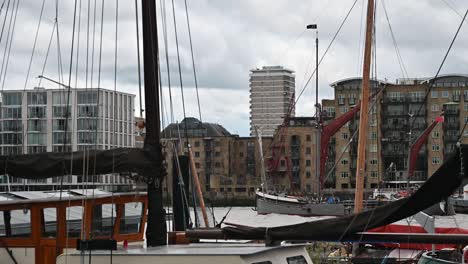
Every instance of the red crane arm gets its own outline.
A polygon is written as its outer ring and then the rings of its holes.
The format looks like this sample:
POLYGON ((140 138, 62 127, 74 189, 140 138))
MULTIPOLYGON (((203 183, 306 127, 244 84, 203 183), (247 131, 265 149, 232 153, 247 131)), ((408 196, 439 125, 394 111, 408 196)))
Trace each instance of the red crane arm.
POLYGON ((325 187, 324 186, 325 176, 325 163, 328 157, 328 145, 331 137, 345 124, 353 118, 355 114, 359 112, 360 108, 360 103, 358 102, 355 107, 339 117, 328 124, 322 127, 320 144, 320 151, 321 149, 320 158, 320 180, 321 188, 325 187))
POLYGON ((409 160, 408 171, 408 177, 410 178, 413 176, 417 159, 418 154, 421 148, 426 141, 430 133, 439 122, 443 122, 443 116, 438 116, 435 121, 428 127, 426 129, 419 137, 410 148, 409 160))

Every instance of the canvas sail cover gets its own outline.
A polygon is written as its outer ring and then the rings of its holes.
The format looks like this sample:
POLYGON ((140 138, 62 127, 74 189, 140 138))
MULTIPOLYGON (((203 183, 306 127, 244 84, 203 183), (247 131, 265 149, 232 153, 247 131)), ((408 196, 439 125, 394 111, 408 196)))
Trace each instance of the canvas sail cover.
POLYGON ((343 241, 359 232, 363 232, 370 229, 390 224, 411 216, 450 196, 461 184, 467 173, 466 169, 467 167, 468 145, 462 145, 461 150, 456 153, 447 159, 441 166, 414 194, 407 198, 401 199, 383 206, 357 214, 338 218, 321 220, 285 226, 267 228, 263 227, 233 226, 228 226, 223 228, 223 233, 226 238, 235 239, 257 239, 282 240, 306 240, 335 241, 343 241), (464 170, 460 173, 462 167, 464 170))
POLYGON ((81 174, 95 175, 115 173, 127 173, 135 178, 140 177, 143 179, 153 179, 155 175, 163 175, 155 172, 161 171, 157 164, 162 162, 155 162, 163 158, 157 156, 156 152, 147 149, 127 148, 117 148, 109 150, 94 150, 63 153, 54 153, 50 152, 34 154, 18 155, 0 156, 0 174, 8 175, 14 177, 29 179, 41 179, 71 175, 83 175, 81 174))

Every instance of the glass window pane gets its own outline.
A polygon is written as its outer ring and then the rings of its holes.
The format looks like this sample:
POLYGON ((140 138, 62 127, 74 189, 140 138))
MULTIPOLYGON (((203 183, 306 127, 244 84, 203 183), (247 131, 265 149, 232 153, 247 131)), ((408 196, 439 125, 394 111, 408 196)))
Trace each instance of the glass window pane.
POLYGON ((94 206, 93 210, 93 214, 91 234, 93 236, 111 236, 116 216, 117 216, 116 206, 113 204, 105 204, 99 205, 94 206))
POLYGON ((122 213, 122 217, 120 221, 120 234, 125 234, 138 233, 140 230, 141 226, 140 226, 143 213, 143 204, 140 202, 134 202, 130 203, 126 203, 124 206, 124 212, 122 213))
MULTIPOLYGON (((11 236, 20 237, 29 237, 31 233, 31 219, 30 210, 28 209, 25 209, 21 210, 14 210, 10 211, 10 215, 11 217, 10 221, 11 229, 11 236)), ((8 231, 7 229, 7 233, 8 235, 8 231)))
POLYGON ((42 236, 45 237, 56 237, 57 225, 57 221, 56 208, 45 208, 42 213, 43 217, 42 236))
POLYGON ((80 237, 81 235, 81 231, 83 214, 84 210, 82 206, 74 206, 66 208, 66 212, 67 230, 69 238, 70 237, 80 237))

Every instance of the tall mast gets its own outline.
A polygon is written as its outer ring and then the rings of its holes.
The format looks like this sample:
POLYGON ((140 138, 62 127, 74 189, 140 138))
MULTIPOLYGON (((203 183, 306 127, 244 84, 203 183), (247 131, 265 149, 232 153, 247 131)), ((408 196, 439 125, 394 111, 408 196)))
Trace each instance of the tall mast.
POLYGON ((374 17, 374 0, 368 0, 366 27, 366 33, 364 54, 363 73, 361 95, 361 102, 359 126, 358 150, 357 157, 356 182, 354 209, 354 213, 362 212, 363 194, 365 171, 366 145, 367 145, 368 111, 369 86, 370 78, 371 55, 372 45, 372 40, 374 17))
POLYGON ((160 123, 159 100, 158 86, 159 82, 158 69, 158 41, 156 11, 156 5, 154 0, 141 0, 142 6, 143 53, 144 77, 145 104, 146 122, 146 135, 144 143, 144 149, 151 153, 153 159, 159 169, 151 179, 148 179, 147 191, 148 203, 148 214, 146 230, 147 245, 152 246, 165 245, 167 240, 167 231, 163 201, 162 183, 165 175, 165 169, 162 164, 162 151, 160 143, 160 123))

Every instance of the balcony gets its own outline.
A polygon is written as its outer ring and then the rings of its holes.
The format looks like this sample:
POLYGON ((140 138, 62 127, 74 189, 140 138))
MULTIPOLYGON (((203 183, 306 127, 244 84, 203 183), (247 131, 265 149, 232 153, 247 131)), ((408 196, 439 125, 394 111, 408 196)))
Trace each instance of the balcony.
POLYGON ((460 127, 460 125, 458 121, 456 122, 452 122, 446 121, 448 122, 445 122, 443 127, 446 129, 453 130, 458 130, 460 127))
POLYGON ((408 99, 409 102, 414 103, 424 103, 424 97, 411 97, 411 95, 408 99))
POLYGON ((300 157, 300 152, 298 151, 291 151, 291 158, 294 159, 299 159, 300 157))
POLYGON ((384 111, 384 114, 388 116, 405 116, 408 114, 404 111, 384 111))
POLYGON ((386 149, 384 151, 383 149, 382 155, 385 156, 407 156, 407 152, 402 150, 395 150, 389 149, 391 150, 386 149))
POLYGON ((406 102, 406 98, 402 97, 385 97, 384 99, 384 103, 391 104, 397 104, 404 103, 406 102))
POLYGON ((444 115, 447 116, 458 116, 460 114, 460 110, 458 109, 445 109, 444 111, 444 115))
POLYGON ((452 141, 456 142, 458 139, 458 135, 444 135, 444 141, 452 141))

